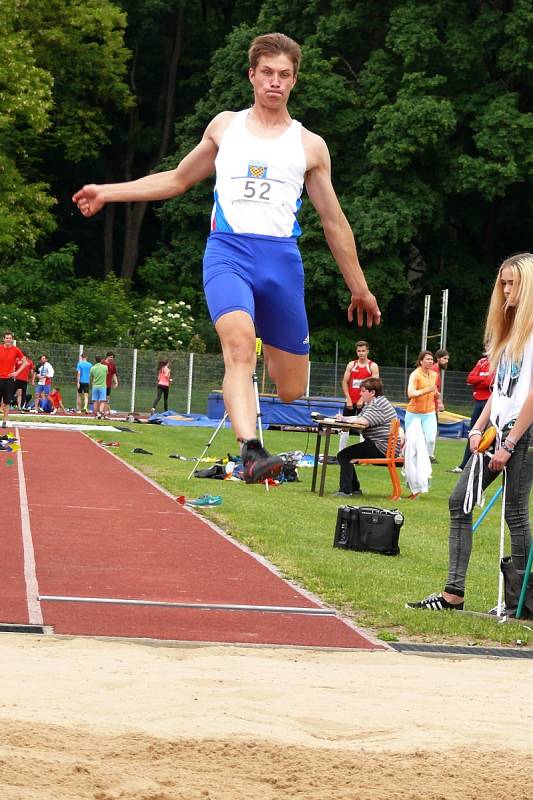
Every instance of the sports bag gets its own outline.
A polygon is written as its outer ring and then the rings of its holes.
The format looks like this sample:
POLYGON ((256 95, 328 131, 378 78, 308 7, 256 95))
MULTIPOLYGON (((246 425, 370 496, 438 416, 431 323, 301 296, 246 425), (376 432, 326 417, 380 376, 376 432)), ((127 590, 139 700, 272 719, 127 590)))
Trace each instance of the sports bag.
POLYGON ((199 478, 225 479, 226 474, 225 467, 221 464, 216 463, 209 467, 210 468, 195 470, 194 473, 194 477, 199 478))
MULTIPOLYGON (((524 571, 520 571, 515 568, 510 557, 506 556, 501 559, 500 568, 503 574, 504 584, 504 593, 506 613, 510 616, 515 616, 517 610, 523 583, 524 575, 524 571)), ((525 599, 521 615, 522 619, 533 619, 533 573, 528 576, 526 587, 525 599)))
POLYGON ((333 547, 363 552, 372 552, 387 555, 399 555, 399 534, 405 518, 397 509, 389 510, 373 507, 363 507, 343 506, 338 509, 337 519, 333 547))

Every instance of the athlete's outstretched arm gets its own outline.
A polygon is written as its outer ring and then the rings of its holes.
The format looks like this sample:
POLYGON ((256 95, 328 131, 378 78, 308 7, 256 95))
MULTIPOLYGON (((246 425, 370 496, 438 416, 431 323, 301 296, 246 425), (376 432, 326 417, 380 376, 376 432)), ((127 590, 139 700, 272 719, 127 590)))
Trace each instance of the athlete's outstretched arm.
POLYGON ((165 200, 182 194, 194 185, 213 173, 215 160, 218 149, 215 135, 222 115, 218 115, 208 126, 200 142, 178 165, 176 169, 152 174, 133 181, 110 184, 88 184, 74 194, 72 199, 84 216, 89 217, 97 213, 107 202, 124 202, 165 200))
POLYGON ((348 319, 352 322, 355 309, 357 313, 357 322, 360 327, 363 323, 363 316, 366 311, 367 324, 369 328, 380 323, 381 315, 376 299, 369 289, 358 259, 354 235, 337 199, 331 180, 331 165, 329 153, 325 142, 319 137, 306 131, 306 154, 310 167, 306 174, 306 188, 310 199, 320 217, 328 245, 337 263, 351 294, 351 300, 348 310, 348 319))

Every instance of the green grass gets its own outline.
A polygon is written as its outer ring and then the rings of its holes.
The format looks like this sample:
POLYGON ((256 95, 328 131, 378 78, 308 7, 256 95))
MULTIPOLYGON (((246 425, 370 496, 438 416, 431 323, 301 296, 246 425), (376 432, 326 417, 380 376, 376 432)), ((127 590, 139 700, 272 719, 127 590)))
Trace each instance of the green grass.
MULTIPOLYGON (((207 493, 222 495, 223 505, 202 512, 232 536, 275 564, 284 576, 310 590, 354 619, 357 624, 370 627, 385 639, 408 638, 424 641, 488 642, 513 643, 518 637, 524 642, 533 642, 533 633, 519 621, 500 625, 496 620, 460 614, 409 611, 404 608, 405 601, 416 599, 443 588, 447 570, 448 548, 448 498, 457 476, 446 471, 460 462, 465 440, 438 440, 436 453, 439 463, 434 466, 432 491, 414 501, 389 502, 390 483, 386 469, 377 467, 359 467, 359 473, 364 495, 357 503, 385 508, 399 507, 406 518, 400 537, 401 556, 394 557, 340 550, 332 547, 339 500, 331 495, 338 487, 338 467, 330 465, 327 470, 326 493, 322 498, 310 491, 312 469, 299 469, 300 482, 284 484, 267 492, 263 486, 248 486, 241 482, 187 478, 194 463, 168 458, 174 453, 197 458, 213 433, 213 429, 132 424, 132 433, 105 434, 107 438, 120 440, 120 447, 112 451, 142 471, 176 496, 184 494, 190 499, 207 493), (134 447, 141 447, 153 453, 150 457, 132 453, 134 447)), ((497 602, 500 504, 496 504, 474 536, 474 545, 468 574, 467 609, 485 612, 497 602)), ((304 433, 266 431, 265 444, 271 451, 306 450, 314 453, 315 437, 304 433)), ((237 451, 232 430, 219 431, 207 455, 221 457, 237 451)), ((499 485, 497 480, 487 491, 487 501, 499 485)), ((102 438, 97 432, 90 432, 94 438, 102 438)), ((509 553, 508 537, 504 552, 509 553)))

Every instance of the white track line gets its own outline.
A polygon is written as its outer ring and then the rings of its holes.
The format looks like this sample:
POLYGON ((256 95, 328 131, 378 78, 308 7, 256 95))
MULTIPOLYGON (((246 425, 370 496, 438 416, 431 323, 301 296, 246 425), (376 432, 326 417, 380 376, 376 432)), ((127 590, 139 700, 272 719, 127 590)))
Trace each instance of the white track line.
POLYGON ((21 526, 24 560, 24 571, 29 623, 35 625, 43 625, 43 619, 41 605, 39 599, 39 591, 36 570, 35 558, 31 530, 30 519, 22 454, 22 446, 17 452, 17 463, 18 471, 21 526))

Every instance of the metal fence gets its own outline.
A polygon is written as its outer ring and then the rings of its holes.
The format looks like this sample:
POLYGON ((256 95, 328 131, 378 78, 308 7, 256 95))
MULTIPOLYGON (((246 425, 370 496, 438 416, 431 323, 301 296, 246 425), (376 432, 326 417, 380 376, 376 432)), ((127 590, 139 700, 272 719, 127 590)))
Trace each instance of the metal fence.
MULTIPOLYGON (((148 412, 153 404, 156 388, 156 369, 159 360, 169 357, 173 380, 169 396, 169 407, 177 411, 203 414, 207 413, 208 396, 212 392, 221 389, 224 370, 222 354, 191 354, 179 351, 163 352, 108 346, 69 345, 46 342, 19 342, 18 343, 36 363, 42 353, 46 354, 55 371, 53 384, 61 389, 65 408, 76 408, 76 366, 82 350, 92 362, 97 354, 103 357, 111 350, 115 353, 119 385, 112 393, 112 408, 121 411, 148 412)), ((341 385, 345 364, 311 362, 307 395, 311 397, 342 397, 341 385)), ((472 404, 471 390, 466 384, 466 373, 446 370, 444 384, 444 401, 447 409, 469 414, 472 404)), ((380 375, 384 383, 386 396, 394 403, 405 402, 409 375, 412 368, 388 366, 380 366, 380 375)), ((275 389, 266 372, 263 359, 259 357, 257 367, 258 386, 261 393, 274 393, 275 389)))

